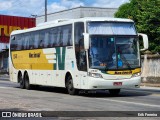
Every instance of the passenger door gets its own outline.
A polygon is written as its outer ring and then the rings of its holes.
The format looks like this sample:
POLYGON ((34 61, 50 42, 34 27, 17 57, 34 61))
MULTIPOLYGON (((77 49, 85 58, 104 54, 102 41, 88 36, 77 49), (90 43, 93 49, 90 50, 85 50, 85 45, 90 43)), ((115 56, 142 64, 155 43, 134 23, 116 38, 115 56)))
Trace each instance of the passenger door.
POLYGON ((84 35, 83 37, 84 30, 84 23, 82 22, 78 22, 74 24, 74 28, 75 32, 74 30, 75 47, 75 52, 77 65, 78 71, 77 70, 79 81, 80 87, 81 89, 85 88, 84 89, 86 88, 88 84, 86 83, 88 83, 87 76, 87 61, 86 52, 84 48, 84 35))

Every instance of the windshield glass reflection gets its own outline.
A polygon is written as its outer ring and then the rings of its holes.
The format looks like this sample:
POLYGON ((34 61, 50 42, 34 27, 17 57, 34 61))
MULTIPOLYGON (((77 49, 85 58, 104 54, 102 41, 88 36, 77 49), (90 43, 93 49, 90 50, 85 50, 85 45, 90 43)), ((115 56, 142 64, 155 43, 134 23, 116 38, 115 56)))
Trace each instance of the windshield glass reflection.
POLYGON ((122 69, 135 68, 140 66, 140 61, 139 57, 137 43, 138 45, 137 39, 130 37, 112 37, 97 35, 92 35, 91 37, 89 53, 90 68, 103 69, 122 69))

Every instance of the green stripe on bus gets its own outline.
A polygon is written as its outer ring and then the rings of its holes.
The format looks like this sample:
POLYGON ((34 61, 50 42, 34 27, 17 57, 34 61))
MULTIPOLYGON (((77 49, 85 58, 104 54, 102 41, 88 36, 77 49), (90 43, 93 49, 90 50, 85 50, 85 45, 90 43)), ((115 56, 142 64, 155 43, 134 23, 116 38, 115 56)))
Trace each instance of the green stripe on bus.
POLYGON ((57 48, 56 49, 56 58, 57 64, 54 64, 54 70, 60 69, 58 70, 64 70, 65 68, 65 60, 66 48, 65 47, 59 48, 61 47, 57 48), (57 65, 58 65, 58 66, 57 67, 57 65))

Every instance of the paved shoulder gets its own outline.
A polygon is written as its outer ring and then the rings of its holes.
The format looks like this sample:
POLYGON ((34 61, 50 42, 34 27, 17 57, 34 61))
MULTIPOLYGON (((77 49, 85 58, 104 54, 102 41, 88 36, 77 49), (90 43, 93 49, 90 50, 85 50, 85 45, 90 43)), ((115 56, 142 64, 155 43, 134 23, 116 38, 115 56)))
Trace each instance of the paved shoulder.
POLYGON ((9 75, 7 74, 2 74, 4 75, 0 75, 0 80, 5 80, 9 81, 9 75))

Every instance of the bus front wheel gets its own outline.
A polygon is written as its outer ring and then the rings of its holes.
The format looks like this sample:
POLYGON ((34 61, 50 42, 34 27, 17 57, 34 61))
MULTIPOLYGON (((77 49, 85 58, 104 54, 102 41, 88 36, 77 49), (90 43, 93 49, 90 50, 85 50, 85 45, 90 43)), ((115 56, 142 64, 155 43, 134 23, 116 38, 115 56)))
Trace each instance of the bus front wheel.
POLYGON ((115 96, 119 95, 120 91, 120 89, 110 89, 109 91, 110 95, 115 96))
POLYGON ((71 76, 69 76, 67 80, 67 84, 66 85, 68 92, 70 95, 74 95, 78 94, 78 90, 74 88, 73 84, 73 80, 71 76))

